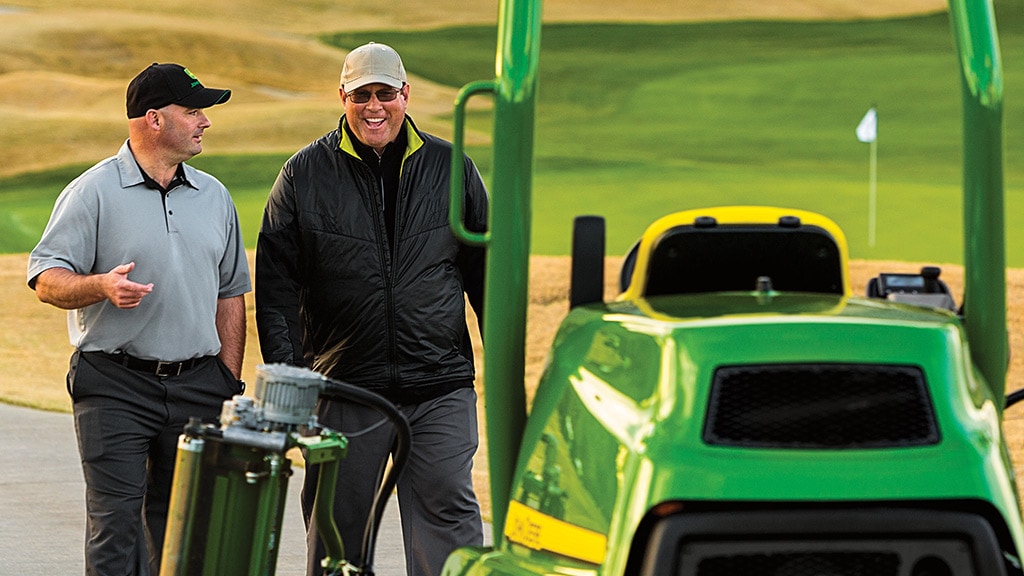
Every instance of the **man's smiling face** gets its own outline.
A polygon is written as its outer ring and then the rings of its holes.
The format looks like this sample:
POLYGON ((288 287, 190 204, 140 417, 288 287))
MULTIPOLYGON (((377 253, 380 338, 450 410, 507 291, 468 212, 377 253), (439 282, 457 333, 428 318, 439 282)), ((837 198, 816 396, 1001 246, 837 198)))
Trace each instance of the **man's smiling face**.
POLYGON ((347 123, 355 136, 364 144, 373 148, 379 153, 383 151, 384 147, 395 139, 404 122, 409 93, 409 85, 405 83, 400 90, 380 82, 359 87, 350 93, 340 90, 340 94, 344 104, 347 123), (364 99, 369 96, 368 100, 361 103, 355 101, 364 99), (385 100, 381 101, 381 95, 385 100))

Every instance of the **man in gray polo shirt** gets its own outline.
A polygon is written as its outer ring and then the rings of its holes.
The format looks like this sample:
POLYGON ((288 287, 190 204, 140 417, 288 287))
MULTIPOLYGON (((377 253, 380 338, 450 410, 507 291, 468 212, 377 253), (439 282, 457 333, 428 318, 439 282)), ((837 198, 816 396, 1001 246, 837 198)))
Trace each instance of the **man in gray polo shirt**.
POLYGON ((68 310, 68 333, 74 351, 67 379, 86 484, 86 574, 93 575, 158 574, 178 437, 190 417, 216 420, 223 401, 244 390, 240 378, 246 330, 244 294, 252 288, 236 210, 227 190, 217 179, 184 163, 202 150, 202 134, 211 125, 203 109, 227 101, 231 91, 205 88, 190 71, 176 64, 152 64, 132 80, 126 93, 130 136, 116 155, 98 163, 69 184, 58 198, 45 231, 29 258, 27 280, 41 301, 68 310))

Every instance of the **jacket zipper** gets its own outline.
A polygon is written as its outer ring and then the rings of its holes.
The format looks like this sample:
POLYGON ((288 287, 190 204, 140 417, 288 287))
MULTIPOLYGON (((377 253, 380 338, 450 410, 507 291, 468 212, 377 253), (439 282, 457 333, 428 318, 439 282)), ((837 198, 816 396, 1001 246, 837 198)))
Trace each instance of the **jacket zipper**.
POLYGON ((373 203, 378 208, 375 212, 376 232, 384 282, 385 309, 386 323, 386 362, 388 378, 387 387, 390 392, 398 392, 397 344, 395 337, 396 330, 394 317, 395 313, 392 271, 393 267, 392 256, 394 252, 390 245, 386 232, 385 210, 384 201, 385 196, 383 178, 370 174, 376 181, 377 192, 373 203))

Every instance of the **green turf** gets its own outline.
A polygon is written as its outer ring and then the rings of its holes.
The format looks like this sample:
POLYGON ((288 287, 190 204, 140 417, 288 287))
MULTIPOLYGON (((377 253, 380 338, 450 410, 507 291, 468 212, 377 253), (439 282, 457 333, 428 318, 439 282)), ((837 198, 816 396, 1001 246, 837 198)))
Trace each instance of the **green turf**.
MULTIPOLYGON (((962 260, 960 209, 961 138, 959 81, 947 16, 939 15, 882 21, 835 23, 756 22, 652 25, 600 24, 547 24, 543 27, 537 124, 532 253, 563 254, 569 251, 571 219, 578 214, 603 214, 609 221, 608 253, 621 255, 649 222, 666 212, 708 205, 751 203, 791 206, 819 211, 835 219, 847 233, 853 258, 958 262, 962 260), (868 245, 868 145, 856 141, 853 129, 872 104, 879 108, 877 242, 868 245)), ((371 40, 393 44, 414 74, 452 86, 494 76, 495 26, 419 31, 336 34, 321 40, 347 49, 371 40)), ((997 1, 1005 80, 1005 168, 1009 265, 1023 267, 1024 215, 1024 99, 1024 32, 1024 0, 997 1)), ((0 181, 0 252, 27 251, 35 242, 56 193, 81 167, 0 181)), ((193 162, 226 182, 238 203, 247 243, 253 246, 264 198, 285 156, 223 157, 202 155, 193 162)), ((488 148, 472 150, 486 177, 491 163, 488 148)), ((486 127, 487 115, 474 115, 468 122, 486 127)))

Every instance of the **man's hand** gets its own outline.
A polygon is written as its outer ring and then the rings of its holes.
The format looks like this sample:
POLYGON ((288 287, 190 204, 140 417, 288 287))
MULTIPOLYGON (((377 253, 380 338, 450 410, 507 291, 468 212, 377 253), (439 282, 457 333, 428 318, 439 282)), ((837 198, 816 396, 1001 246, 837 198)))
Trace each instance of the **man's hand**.
POLYGON ((129 309, 137 307, 140 303, 143 297, 152 292, 153 284, 139 284, 128 279, 128 275, 135 267, 134 261, 116 267, 104 275, 103 282, 103 290, 108 300, 118 308, 129 309))
POLYGON ((117 266, 104 274, 78 274, 66 268, 57 267, 44 270, 37 278, 35 288, 38 297, 41 301, 68 310, 79 309, 107 299, 118 308, 129 309, 138 307, 143 297, 152 292, 153 284, 139 284, 128 279, 128 274, 134 270, 135 262, 130 262, 117 266))

